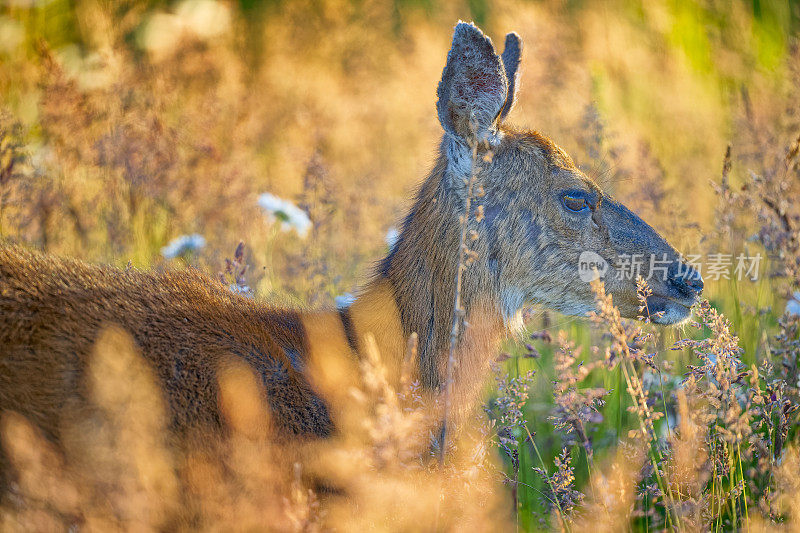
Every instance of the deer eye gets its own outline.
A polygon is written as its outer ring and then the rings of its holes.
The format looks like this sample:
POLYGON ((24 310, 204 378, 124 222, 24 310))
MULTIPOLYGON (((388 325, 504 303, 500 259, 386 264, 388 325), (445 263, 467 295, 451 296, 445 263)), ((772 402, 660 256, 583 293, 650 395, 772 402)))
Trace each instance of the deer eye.
POLYGON ((565 207, 569 210, 575 212, 579 212, 584 210, 588 207, 588 203, 585 198, 579 196, 575 196, 567 194, 562 197, 562 201, 565 207))

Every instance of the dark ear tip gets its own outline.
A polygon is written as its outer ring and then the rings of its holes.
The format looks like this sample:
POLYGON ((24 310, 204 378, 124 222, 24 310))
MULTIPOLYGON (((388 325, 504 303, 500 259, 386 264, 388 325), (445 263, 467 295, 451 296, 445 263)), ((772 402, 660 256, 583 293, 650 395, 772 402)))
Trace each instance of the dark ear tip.
POLYGON ((522 42, 518 34, 511 32, 506 35, 504 50, 502 54, 502 59, 505 67, 509 82, 513 83, 513 78, 516 74, 522 51, 522 42))
POLYGON ((456 24, 453 36, 453 43, 487 43, 491 44, 491 40, 473 23, 469 22, 460 21, 456 24))
POLYGON ((522 42, 519 36, 516 32, 506 34, 504 50, 501 56, 509 85, 509 87, 507 99, 501 111, 500 116, 501 120, 505 118, 510 111, 514 104, 517 87, 517 78, 518 70, 522 49, 522 42))
POLYGON ((522 47, 522 42, 520 36, 515 32, 511 32, 506 35, 505 41, 504 48, 518 48, 518 49, 522 47))
POLYGON ((454 35, 462 35, 466 34, 479 35, 483 35, 482 31, 472 22, 467 22, 459 20, 455 27, 454 35))

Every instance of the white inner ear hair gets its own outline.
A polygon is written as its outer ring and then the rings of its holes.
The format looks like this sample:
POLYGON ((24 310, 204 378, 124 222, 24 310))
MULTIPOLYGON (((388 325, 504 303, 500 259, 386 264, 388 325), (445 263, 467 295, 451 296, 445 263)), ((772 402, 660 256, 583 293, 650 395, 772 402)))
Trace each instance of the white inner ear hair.
MULTIPOLYGON (((446 132, 444 140, 444 146, 445 152, 448 162, 448 169, 453 179, 460 180, 469 178, 472 170, 472 149, 461 139, 446 132)), ((502 133, 498 130, 488 130, 486 137, 486 142, 491 149, 499 146, 502 138, 502 133)))

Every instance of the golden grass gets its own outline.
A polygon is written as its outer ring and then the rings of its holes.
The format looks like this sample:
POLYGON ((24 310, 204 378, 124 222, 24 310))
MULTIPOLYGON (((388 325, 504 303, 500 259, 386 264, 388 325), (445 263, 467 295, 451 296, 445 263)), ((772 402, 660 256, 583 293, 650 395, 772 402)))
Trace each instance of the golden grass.
MULTIPOLYGON (((543 313, 530 321, 531 345, 509 344, 497 367, 499 388, 488 392, 486 409, 453 435, 444 466, 438 468, 430 402, 410 380, 394 391, 372 351, 361 369, 361 382, 342 386, 331 372, 327 386, 353 407, 342 436, 313 449, 295 450, 273 440, 257 382, 246 368, 232 367, 220 379, 227 434, 208 438, 193 450, 177 450, 166 436, 169 420, 152 376, 125 332, 110 329, 98 340, 88 378, 94 407, 89 417, 69 422, 63 443, 56 447, 19 414, 2 413, 2 443, 17 473, 13 492, 0 505, 0 530, 265 529, 287 531, 331 529, 427 530, 562 529, 708 530, 798 528, 799 318, 783 313, 785 302, 798 287, 800 64, 794 21, 779 3, 764 2, 760 15, 742 2, 723 7, 697 2, 612 2, 602 7, 506 1, 493 4, 482 26, 494 37, 515 29, 524 41, 520 100, 510 119, 539 129, 564 146, 584 169, 687 253, 762 253, 765 257, 758 282, 706 279, 709 304, 697 310, 702 327, 662 330, 615 320, 612 302, 599 298, 603 327, 593 331, 582 321, 543 313)), ((0 11, 0 237, 91 260, 160 268, 171 262, 189 263, 216 274, 240 239, 248 243, 225 282, 250 286, 257 298, 300 306, 329 304, 366 277, 371 261, 385 253, 384 234, 399 220, 411 189, 427 171, 441 133, 432 103, 455 19, 472 17, 466 3, 284 2, 254 13, 221 3, 184 2, 168 7, 56 1, 32 9, 11 4, 0 11), (305 241, 265 220, 255 200, 262 191, 297 201, 315 224, 305 241), (173 237, 200 232, 209 243, 202 250, 170 261, 159 252, 173 237), (210 20, 197 15, 198 6, 213 9, 210 20)))

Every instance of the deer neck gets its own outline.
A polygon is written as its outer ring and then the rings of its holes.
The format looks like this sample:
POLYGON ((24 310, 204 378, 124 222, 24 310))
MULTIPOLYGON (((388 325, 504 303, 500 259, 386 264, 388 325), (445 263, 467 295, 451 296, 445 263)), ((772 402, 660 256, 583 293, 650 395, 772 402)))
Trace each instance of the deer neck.
MULTIPOLYGON (((419 192, 414 206, 405 221, 402 233, 389 254, 381 263, 375 277, 367 285, 349 310, 357 337, 368 331, 374 335, 383 360, 392 376, 401 368, 409 337, 413 332, 418 335, 417 376, 423 386, 430 391, 440 390, 445 380, 454 315, 455 289, 460 237, 459 217, 463 210, 463 200, 444 193, 438 182, 445 177, 441 160, 419 192)), ((496 354, 499 342, 506 336, 506 327, 501 310, 503 306, 490 265, 486 243, 475 243, 479 253, 478 259, 463 272, 461 302, 468 326, 462 327, 456 340, 454 382, 462 394, 474 394, 484 383, 489 363, 496 354)))

